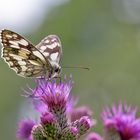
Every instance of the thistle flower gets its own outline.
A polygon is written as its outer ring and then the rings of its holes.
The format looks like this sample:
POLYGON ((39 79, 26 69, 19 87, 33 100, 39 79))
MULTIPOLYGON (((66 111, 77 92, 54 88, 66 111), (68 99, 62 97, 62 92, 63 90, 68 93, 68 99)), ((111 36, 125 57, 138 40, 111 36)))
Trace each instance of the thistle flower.
POLYGON ((89 116, 82 116, 81 118, 72 123, 72 126, 75 126, 78 130, 80 136, 86 133, 95 123, 95 121, 90 119, 89 116))
MULTIPOLYGON (((72 117, 73 107, 73 103, 74 103, 70 95, 70 94, 72 87, 72 82, 71 78, 69 81, 64 80, 64 82, 58 83, 55 81, 49 82, 51 81, 46 81, 45 79, 41 79, 36 81, 37 85, 35 89, 30 89, 31 94, 30 99, 32 100, 36 110, 40 113, 40 119, 39 119, 37 124, 32 125, 32 127, 30 127, 29 135, 25 137, 20 137, 25 140, 29 140, 28 138, 30 138, 30 140, 43 140, 49 139, 54 140, 77 140, 79 139, 81 135, 85 134, 92 126, 92 120, 89 116, 87 112, 85 114, 85 109, 81 114, 79 113, 75 114, 76 121, 71 120, 70 115, 70 113, 72 117)), ((21 128, 20 131, 22 132, 21 128)))
POLYGON ((103 140, 103 138, 98 134, 94 132, 93 132, 89 134, 88 134, 85 139, 86 140, 103 140))
POLYGON ((120 104, 117 106, 114 105, 112 108, 107 108, 103 110, 102 116, 103 122, 108 139, 110 138, 108 137, 115 137, 115 139, 124 140, 140 140, 140 118, 137 118, 136 116, 137 110, 134 108, 133 108, 130 106, 120 104))
POLYGON ((29 139, 31 139, 30 136, 31 138, 31 133, 32 129, 35 124, 35 122, 31 120, 22 120, 19 124, 17 133, 17 137, 21 139, 31 140, 29 139))
POLYGON ((72 88, 72 80, 69 80, 67 83, 66 81, 61 83, 56 83, 56 81, 50 82, 45 82, 47 81, 42 79, 37 81, 38 85, 36 89, 34 90, 33 91, 34 97, 36 97, 41 100, 40 101, 44 103, 44 107, 46 104, 48 111, 50 111, 56 117, 59 124, 62 128, 65 128, 67 125, 67 117, 66 112, 67 108, 69 105, 69 95, 72 88))

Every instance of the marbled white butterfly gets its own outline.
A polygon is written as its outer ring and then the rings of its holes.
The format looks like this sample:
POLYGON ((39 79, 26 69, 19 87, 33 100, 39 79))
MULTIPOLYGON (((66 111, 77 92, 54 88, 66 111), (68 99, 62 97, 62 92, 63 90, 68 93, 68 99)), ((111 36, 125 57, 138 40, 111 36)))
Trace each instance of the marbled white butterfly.
POLYGON ((39 44, 35 46, 33 45, 27 40, 20 35, 12 31, 4 29, 0 33, 0 39, 3 47, 2 50, 2 57, 14 71, 19 75, 23 77, 32 77, 41 78, 45 76, 46 77, 49 79, 56 77, 60 77, 59 76, 61 69, 60 65, 59 65, 61 54, 62 56, 62 48, 60 40, 57 35, 50 35, 44 38, 39 44))

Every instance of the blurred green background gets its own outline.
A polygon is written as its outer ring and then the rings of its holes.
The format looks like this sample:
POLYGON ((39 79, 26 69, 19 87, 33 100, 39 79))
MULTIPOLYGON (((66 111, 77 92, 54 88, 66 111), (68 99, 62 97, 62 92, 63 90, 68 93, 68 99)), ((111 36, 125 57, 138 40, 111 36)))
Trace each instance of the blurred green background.
MULTIPOLYGON (((115 0, 74 0, 70 0, 70 1, 53 9, 50 13, 45 15, 42 24, 35 29, 25 35, 33 44, 37 44, 47 35, 52 34, 56 34, 60 37, 63 47, 63 57, 60 65, 77 66, 81 65, 91 67, 90 71, 79 69, 63 69, 62 76, 65 74, 70 75, 71 73, 75 82, 73 89, 73 94, 79 97, 79 105, 88 105, 94 110, 94 118, 99 120, 98 125, 94 128, 97 132, 101 131, 102 126, 100 122, 100 112, 105 105, 110 105, 121 101, 130 104, 140 106, 140 18, 140 4, 135 0, 131 4, 130 0, 124 0, 116 2, 115 0)), ((15 134, 16 132, 17 123, 20 118, 21 114, 27 114, 29 108, 27 106, 23 111, 21 107, 26 99, 20 95, 23 93, 22 88, 26 88, 26 84, 33 86, 34 84, 32 79, 27 79, 17 76, 15 72, 9 69, 6 63, 0 58, 0 131, 0 139, 5 140, 16 140, 15 134)))

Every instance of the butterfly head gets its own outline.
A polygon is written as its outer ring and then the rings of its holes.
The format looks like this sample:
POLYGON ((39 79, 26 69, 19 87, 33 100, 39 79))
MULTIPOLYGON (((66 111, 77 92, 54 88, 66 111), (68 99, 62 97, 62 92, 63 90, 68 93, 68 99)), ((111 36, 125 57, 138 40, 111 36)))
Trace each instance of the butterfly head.
POLYGON ((61 67, 58 63, 54 62, 51 62, 52 68, 49 78, 56 78, 60 76, 61 71, 61 67))

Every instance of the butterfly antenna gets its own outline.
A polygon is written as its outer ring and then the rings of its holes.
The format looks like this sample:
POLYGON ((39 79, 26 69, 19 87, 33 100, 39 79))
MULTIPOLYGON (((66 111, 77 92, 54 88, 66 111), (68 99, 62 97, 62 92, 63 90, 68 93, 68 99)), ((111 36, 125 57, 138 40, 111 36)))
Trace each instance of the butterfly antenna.
POLYGON ((77 66, 62 66, 62 68, 74 68, 78 69, 76 68, 81 69, 90 70, 90 68, 89 67, 77 66))

